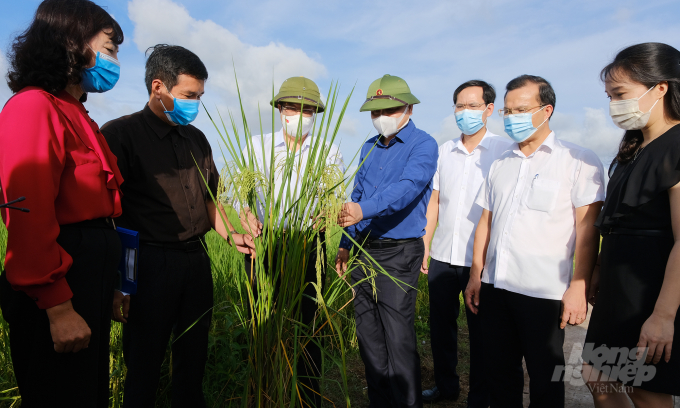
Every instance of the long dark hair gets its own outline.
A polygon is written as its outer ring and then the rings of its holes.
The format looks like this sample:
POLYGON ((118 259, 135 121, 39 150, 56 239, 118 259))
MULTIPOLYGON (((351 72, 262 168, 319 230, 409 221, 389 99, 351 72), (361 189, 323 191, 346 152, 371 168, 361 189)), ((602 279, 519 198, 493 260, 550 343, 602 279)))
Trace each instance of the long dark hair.
POLYGON ((11 90, 15 93, 28 86, 37 86, 54 95, 70 84, 79 84, 82 79, 81 72, 91 61, 93 55, 87 44, 91 39, 103 30, 111 30, 110 37, 117 46, 125 40, 121 27, 103 8, 88 0, 45 0, 39 5, 31 25, 21 34, 15 38, 8 54, 8 58, 10 67, 7 74, 7 82, 11 90))
MULTIPOLYGON (((600 74, 602 81, 623 74, 629 77, 632 81, 640 83, 650 88, 661 82, 667 81, 668 85, 668 91, 664 98, 664 112, 667 117, 674 120, 680 120, 680 51, 671 46, 661 43, 643 43, 628 47, 619 52, 611 63, 604 67, 600 74)), ((618 163, 625 164, 631 161, 643 141, 643 135, 641 130, 627 130, 620 144, 618 153, 615 159, 618 163)))

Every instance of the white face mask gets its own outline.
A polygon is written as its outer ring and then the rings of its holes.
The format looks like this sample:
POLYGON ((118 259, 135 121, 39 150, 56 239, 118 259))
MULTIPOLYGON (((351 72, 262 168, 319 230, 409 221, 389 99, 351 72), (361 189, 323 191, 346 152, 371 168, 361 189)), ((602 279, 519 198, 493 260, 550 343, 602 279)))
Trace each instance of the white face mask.
POLYGON ((610 115, 615 125, 625 130, 638 130, 644 128, 648 123, 651 111, 658 102, 660 98, 653 105, 648 112, 644 113, 639 110, 639 100, 656 86, 656 84, 638 98, 610 102, 610 115))
MULTIPOLYGON (((300 120, 301 115, 299 114, 287 116, 281 113, 281 119, 285 133, 290 136, 298 137, 298 128, 300 120)), ((314 123, 315 115, 308 117, 302 116, 302 123, 299 135, 299 137, 303 137, 309 133, 314 123)))
POLYGON ((374 127, 378 131, 380 135, 387 137, 391 136, 395 134, 409 122, 407 121, 400 129, 399 124, 409 110, 407 106, 402 115, 398 118, 382 115, 376 118, 372 119, 374 127))

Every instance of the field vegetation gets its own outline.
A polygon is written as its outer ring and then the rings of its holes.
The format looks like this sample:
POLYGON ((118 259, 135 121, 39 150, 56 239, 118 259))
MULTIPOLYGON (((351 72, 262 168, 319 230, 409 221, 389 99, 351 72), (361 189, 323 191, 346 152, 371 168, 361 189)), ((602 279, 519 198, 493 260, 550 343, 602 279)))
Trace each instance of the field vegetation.
MULTIPOLYGON (((206 235, 207 250, 211 258, 214 287, 214 305, 209 340, 209 355, 204 382, 205 394, 209 407, 293 407, 305 405, 295 361, 304 358, 303 346, 313 341, 322 346, 323 358, 320 379, 324 407, 367 406, 366 389, 363 366, 358 351, 350 285, 334 272, 334 258, 342 232, 335 222, 336 215, 346 198, 346 188, 354 174, 344 174, 329 163, 330 145, 334 142, 351 93, 342 104, 338 103, 338 87, 331 87, 325 112, 318 115, 312 131, 315 137, 310 149, 310 162, 302 172, 298 156, 290 152, 282 157, 267 156, 262 148, 262 163, 257 162, 252 135, 265 133, 261 127, 252 134, 242 109, 239 116, 228 115, 227 126, 218 112, 212 120, 222 139, 221 150, 227 165, 223 171, 218 196, 211 199, 227 204, 227 216, 239 232, 243 232, 233 207, 265 208, 262 235, 255 240, 258 256, 251 261, 252 275, 245 274, 245 257, 213 231, 206 235), (313 285, 319 312, 316 321, 308 325, 301 323, 300 301, 306 285, 313 285), (316 254, 317 282, 304 283, 305 267, 316 254), (279 185, 292 186, 287 189, 275 190, 275 176, 279 185)), ((423 387, 434 386, 429 338, 429 302, 426 276, 420 275, 416 308, 416 329, 422 360, 423 387)), ((0 407, 19 407, 21 401, 12 368, 7 323, 0 318, 0 407)), ((122 325, 114 322, 111 329, 110 407, 121 407, 126 370, 122 354, 122 325)), ((171 357, 169 347, 162 368, 157 407, 170 407, 171 357)), ((468 354, 464 312, 460 316, 460 372, 465 396, 468 354)), ((0 226, 0 253, 2 264, 7 236, 4 226, 0 226)), ((385 271, 367 269, 367 279, 385 271)), ((272 124, 278 111, 272 110, 272 124)), ((441 407, 460 405, 453 403, 441 407)))

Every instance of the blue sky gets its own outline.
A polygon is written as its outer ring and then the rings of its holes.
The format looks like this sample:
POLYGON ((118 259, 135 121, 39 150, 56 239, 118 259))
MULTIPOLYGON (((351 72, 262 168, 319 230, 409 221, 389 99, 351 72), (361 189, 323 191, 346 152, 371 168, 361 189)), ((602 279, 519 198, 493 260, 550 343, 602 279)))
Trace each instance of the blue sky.
MULTIPOLYGON (((680 49, 680 1, 545 1, 345 1, 267 1, 227 2, 215 0, 98 0, 122 25, 126 38, 119 55, 122 65, 122 78, 112 92, 91 96, 87 106, 100 125, 111 119, 142 109, 148 97, 143 84, 145 49, 157 43, 181 44, 197 53, 207 65, 210 74, 203 103, 211 110, 238 112, 232 61, 235 65, 248 117, 255 123, 258 104, 268 107, 273 82, 276 89, 286 77, 302 75, 314 79, 325 94, 332 81, 340 81, 342 98, 356 85, 340 135, 342 153, 349 161, 367 135, 375 133, 368 113, 358 113, 370 82, 387 73, 404 78, 422 103, 416 106, 413 119, 417 126, 433 135, 440 143, 459 136, 452 110, 452 93, 459 84, 470 79, 484 79, 497 88, 496 109, 501 108, 505 84, 519 74, 541 75, 551 82, 557 93, 556 110, 550 125, 559 137, 593 149, 605 162, 612 156, 623 133, 608 118, 608 104, 598 73, 622 47, 641 42, 664 42, 680 49)), ((7 72, 5 55, 14 36, 29 24, 39 0, 23 0, 4 3, 0 21, 0 71, 7 72)), ((205 132, 217 152, 217 134, 204 112, 194 124, 205 132)), ((491 130, 502 135, 502 121, 495 114, 489 124, 491 130)), ((5 84, 0 82, 0 104, 11 96, 5 84)), ((265 129, 272 128, 265 118, 265 129)), ((271 118, 271 110, 263 116, 271 118)))

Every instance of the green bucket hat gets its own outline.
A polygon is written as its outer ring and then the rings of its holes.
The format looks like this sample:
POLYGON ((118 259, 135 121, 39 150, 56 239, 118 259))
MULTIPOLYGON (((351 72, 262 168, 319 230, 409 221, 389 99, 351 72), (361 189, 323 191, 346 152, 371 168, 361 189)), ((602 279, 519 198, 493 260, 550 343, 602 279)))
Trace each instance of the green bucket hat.
POLYGON ((372 82, 368 90, 366 100, 360 109, 360 112, 387 109, 406 105, 407 104, 417 104, 421 102, 412 94, 408 85, 403 79, 395 76, 385 75, 382 77, 372 82))
POLYGON ((303 104, 305 106, 313 106, 318 108, 317 112, 320 113, 324 111, 325 107, 322 101, 318 87, 312 80, 301 76, 299 77, 292 77, 285 80, 282 84, 279 91, 270 103, 270 105, 275 107, 279 102, 287 102, 303 104))

